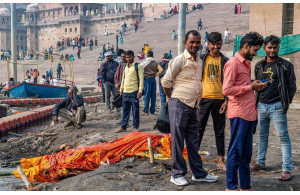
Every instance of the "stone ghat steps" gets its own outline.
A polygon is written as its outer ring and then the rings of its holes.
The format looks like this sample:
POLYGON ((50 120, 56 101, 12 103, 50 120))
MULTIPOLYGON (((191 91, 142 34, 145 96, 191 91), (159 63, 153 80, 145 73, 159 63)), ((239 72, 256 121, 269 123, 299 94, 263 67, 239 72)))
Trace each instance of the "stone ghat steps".
MULTIPOLYGON (((59 102, 63 100, 65 98, 41 98, 39 99, 34 98, 30 99, 12 99, 0 100, 0 104, 7 104, 11 106, 24 106, 41 105, 51 105, 59 102)), ((101 98, 102 100, 102 95, 99 95, 95 96, 91 96, 83 97, 85 103, 92 103, 99 102, 101 98)))
MULTIPOLYGON (((44 119, 52 116, 54 105, 50 105, 43 107, 34 109, 34 110, 24 112, 9 116, 1 118, 0 119, 0 134, 7 132, 13 129, 17 129, 18 128, 32 123, 36 121, 44 119)), ((17 99, 5 100, 1 100, 0 103, 5 103, 11 105, 17 106, 36 105, 40 105, 49 103, 50 104, 56 103, 64 99, 62 98, 49 98, 49 101, 44 101, 48 99, 17 99)), ((98 95, 100 96, 94 96, 84 97, 84 102, 87 103, 94 103, 99 102, 102 97, 102 96, 98 95)))

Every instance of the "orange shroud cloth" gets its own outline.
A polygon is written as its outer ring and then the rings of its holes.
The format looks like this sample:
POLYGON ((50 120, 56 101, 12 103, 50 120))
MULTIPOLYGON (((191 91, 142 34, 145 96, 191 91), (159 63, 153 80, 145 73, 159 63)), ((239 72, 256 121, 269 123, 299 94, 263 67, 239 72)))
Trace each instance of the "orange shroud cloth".
MULTIPOLYGON (((138 132, 133 132, 113 141, 87 147, 83 147, 75 150, 62 151, 51 155, 47 155, 43 157, 38 157, 27 159, 21 159, 21 163, 24 173, 32 184, 35 180, 40 183, 47 182, 58 182, 60 179, 97 169, 100 165, 100 161, 106 162, 108 158, 110 163, 115 163, 126 157, 135 156, 147 150, 148 150, 148 144, 147 137, 152 137, 153 147, 158 147, 160 138, 164 135, 160 135, 138 132)), ((20 175, 16 169, 14 172, 15 177, 20 178, 20 175)))
MULTIPOLYGON (((166 157, 171 158, 171 134, 163 135, 158 135, 149 133, 133 132, 113 141, 87 147, 84 147, 74 150, 61 151, 51 155, 46 155, 42 157, 36 157, 28 159, 23 158, 20 162, 25 174, 31 183, 35 181, 40 183, 47 182, 58 182, 62 179, 71 176, 80 174, 89 171, 95 170, 101 165, 100 162, 105 162, 109 160, 110 164, 115 163, 126 157, 135 156, 144 156, 144 152, 148 151, 148 137, 152 137, 153 147, 159 153, 166 157)), ((187 151, 186 147, 184 147, 183 154, 184 159, 188 161, 187 151)), ((20 174, 15 169, 14 174, 16 178, 20 178, 20 174)), ((208 160, 202 158, 203 162, 208 160)))

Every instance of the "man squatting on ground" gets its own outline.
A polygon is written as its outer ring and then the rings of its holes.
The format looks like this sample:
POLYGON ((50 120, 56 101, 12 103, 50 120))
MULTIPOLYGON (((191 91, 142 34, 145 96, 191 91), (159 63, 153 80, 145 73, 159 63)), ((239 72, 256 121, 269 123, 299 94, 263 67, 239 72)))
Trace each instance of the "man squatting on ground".
POLYGON ((258 92, 256 100, 258 113, 258 128, 259 138, 258 142, 257 163, 251 166, 251 170, 257 170, 265 168, 266 155, 268 146, 268 141, 270 122, 270 118, 273 122, 281 145, 283 165, 282 166, 283 174, 278 179, 282 181, 286 181, 291 180, 292 176, 291 174, 292 162, 292 150, 291 143, 288 131, 287 120, 287 111, 296 91, 296 79, 293 64, 279 57, 278 54, 280 46, 280 39, 277 37, 272 35, 267 37, 264 42, 264 50, 266 54, 266 58, 257 63, 255 67, 255 79, 260 80, 269 80, 270 82, 267 87, 262 91, 258 92))
POLYGON ((256 125, 257 113, 255 102, 255 96, 253 90, 262 91, 266 86, 267 84, 257 80, 251 83, 251 66, 250 62, 257 53, 263 43, 263 37, 255 32, 250 32, 241 39, 240 46, 240 51, 235 53, 234 57, 228 60, 224 68, 223 94, 229 98, 227 114, 228 119, 230 119, 231 136, 227 154, 227 169, 226 174, 227 190, 237 190, 238 180, 237 172, 239 169, 240 189, 243 190, 251 190, 250 179, 250 163, 252 154, 253 134, 256 125))
POLYGON ((224 161, 225 149, 225 113, 227 109, 228 98, 224 96, 222 92, 223 78, 223 71, 225 64, 228 60, 220 51, 222 44, 222 37, 221 33, 217 32, 211 32, 208 38, 208 42, 209 52, 205 54, 200 56, 200 57, 203 62, 203 70, 202 77, 203 91, 202 98, 200 102, 198 111, 199 129, 199 148, 201 147, 201 143, 207 123, 210 113, 212 114, 213 124, 215 135, 216 144, 218 156, 218 163, 217 167, 225 171, 226 171, 226 166, 224 161))
POLYGON ((79 95, 75 95, 77 94, 77 89, 75 86, 74 88, 70 88, 68 91, 69 97, 66 98, 60 102, 55 105, 53 113, 54 117, 54 123, 57 124, 58 122, 58 115, 64 119, 64 120, 68 123, 64 126, 67 127, 75 125, 76 128, 79 129, 82 127, 81 123, 85 121, 85 116, 84 102, 83 98, 79 95))
POLYGON ((139 112, 139 100, 142 96, 142 92, 144 87, 144 69, 139 64, 134 62, 134 52, 130 50, 129 49, 126 53, 126 58, 127 64, 123 72, 122 81, 120 89, 120 95, 122 95, 122 112, 123 110, 122 118, 121 127, 120 129, 116 131, 116 133, 125 132, 129 121, 130 113, 132 107, 133 111, 132 110, 133 117, 133 131, 138 131, 140 119, 139 112))
POLYGON ((202 166, 202 161, 198 152, 199 132, 198 127, 197 110, 196 106, 200 101, 202 93, 202 61, 197 53, 200 47, 201 39, 199 32, 192 30, 185 35, 184 46, 185 44, 185 51, 169 62, 168 70, 162 80, 162 85, 167 97, 172 144, 171 148, 172 152, 172 161, 171 182, 177 185, 187 185, 188 183, 184 177, 187 172, 186 162, 182 154, 185 142, 187 147, 189 163, 191 170, 193 174, 192 179, 194 181, 199 181, 214 182, 217 180, 217 176, 213 176, 207 173, 202 166), (171 91, 172 85, 173 87, 173 91, 171 91))

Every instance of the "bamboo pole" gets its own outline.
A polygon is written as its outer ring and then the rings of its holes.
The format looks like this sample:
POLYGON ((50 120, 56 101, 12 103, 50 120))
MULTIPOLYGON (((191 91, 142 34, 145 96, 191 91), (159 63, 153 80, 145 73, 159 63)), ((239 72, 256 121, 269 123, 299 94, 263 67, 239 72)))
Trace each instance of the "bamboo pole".
POLYGON ((69 66, 70 76, 69 74, 70 77, 70 81, 71 79, 71 74, 72 76, 71 67, 71 62, 70 60, 69 66))
POLYGON ((154 163, 154 155, 153 151, 152 138, 150 137, 146 138, 148 139, 148 144, 150 159, 150 163, 154 163))
POLYGON ((71 64, 72 62, 72 82, 74 82, 74 65, 72 60, 71 64))
POLYGON ((65 60, 63 60, 64 73, 65 85, 66 87, 66 73, 65 64, 65 60))
POLYGON ((8 84, 10 80, 10 71, 9 67, 10 69, 9 64, 9 59, 7 57, 7 70, 8 80, 8 84))
POLYGON ((21 166, 17 166, 17 170, 19 173, 26 186, 27 189, 30 190, 33 188, 32 184, 31 184, 23 171, 21 166))
POLYGON ((23 79, 25 82, 25 65, 23 65, 23 79))

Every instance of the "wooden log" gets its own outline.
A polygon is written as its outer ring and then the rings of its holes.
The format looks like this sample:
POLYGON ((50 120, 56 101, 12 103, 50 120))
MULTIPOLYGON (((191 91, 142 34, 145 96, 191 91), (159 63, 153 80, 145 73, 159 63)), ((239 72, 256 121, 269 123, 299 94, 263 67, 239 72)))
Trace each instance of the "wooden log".
POLYGON ((17 166, 17 170, 19 173, 26 186, 27 189, 30 190, 33 188, 33 185, 31 184, 23 171, 21 166, 17 166))
POLYGON ((13 135, 19 137, 24 137, 25 135, 13 133, 14 132, 8 132, 9 135, 13 135))
POLYGON ((39 137, 48 136, 55 136, 59 134, 56 133, 45 133, 41 134, 36 134, 35 137, 39 137))
POLYGON ((154 163, 154 155, 153 151, 152 138, 150 137, 146 139, 148 139, 148 144, 150 159, 150 163, 154 163))

